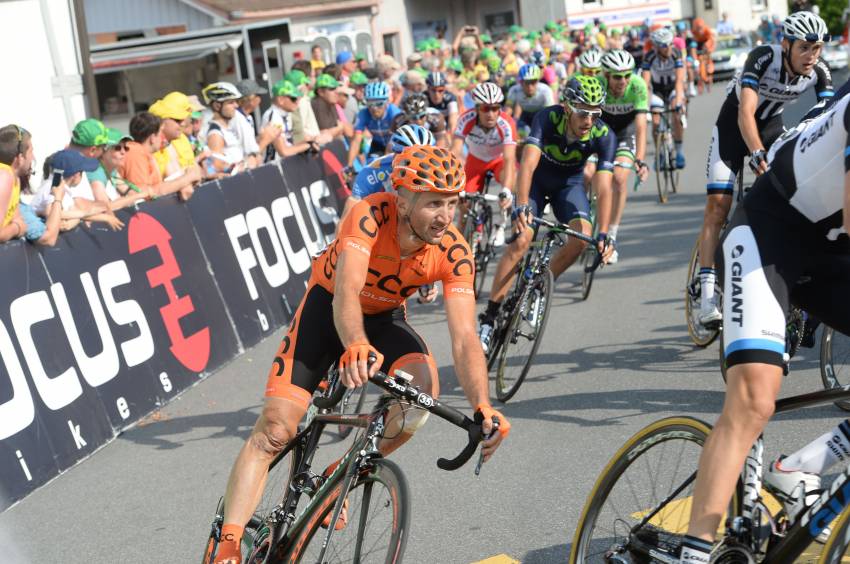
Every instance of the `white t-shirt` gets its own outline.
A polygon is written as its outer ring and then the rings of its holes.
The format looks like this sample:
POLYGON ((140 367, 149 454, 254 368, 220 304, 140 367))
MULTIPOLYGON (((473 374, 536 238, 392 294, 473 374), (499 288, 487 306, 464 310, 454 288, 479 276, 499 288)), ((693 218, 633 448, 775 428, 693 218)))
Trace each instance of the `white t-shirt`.
POLYGON ((220 135, 224 140, 225 146, 223 150, 220 154, 214 156, 231 164, 242 162, 245 158, 244 144, 234 131, 233 124, 235 117, 226 127, 215 121, 211 120, 205 124, 204 128, 201 133, 203 138, 208 145, 210 135, 220 135))
MULTIPOLYGON (((84 172, 82 178, 78 185, 73 187, 66 185, 66 187, 62 203, 63 210, 70 210, 74 205, 74 199, 79 198, 94 201, 94 198, 91 186, 84 172)), ((52 182, 52 175, 42 182, 32 199, 30 204, 38 215, 46 216, 49 206, 54 202, 54 197, 51 192, 52 182)))
POLYGON ((259 153, 259 148, 253 126, 245 115, 238 111, 230 121, 229 126, 239 140, 245 155, 259 153))

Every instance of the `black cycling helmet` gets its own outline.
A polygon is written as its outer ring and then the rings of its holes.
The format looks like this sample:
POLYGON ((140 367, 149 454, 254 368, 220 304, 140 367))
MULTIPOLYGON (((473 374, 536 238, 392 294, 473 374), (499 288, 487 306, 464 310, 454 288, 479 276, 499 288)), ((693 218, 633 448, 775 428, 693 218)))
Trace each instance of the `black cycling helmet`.
POLYGON ((409 117, 416 118, 422 117, 427 111, 429 103, 424 93, 411 93, 402 102, 402 109, 405 115, 409 117))

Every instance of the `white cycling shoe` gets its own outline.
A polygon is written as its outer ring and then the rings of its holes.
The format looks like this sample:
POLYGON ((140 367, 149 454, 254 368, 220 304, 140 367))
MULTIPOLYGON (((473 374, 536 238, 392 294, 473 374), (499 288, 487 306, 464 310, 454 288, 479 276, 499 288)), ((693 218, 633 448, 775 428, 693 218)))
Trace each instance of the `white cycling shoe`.
POLYGON ((712 298, 711 299, 702 301, 698 318, 699 323, 703 326, 716 325, 722 320, 722 315, 717 306, 716 299, 712 298))
POLYGON ((495 229, 493 237, 493 247, 498 248, 504 246, 505 242, 505 229, 504 225, 498 225, 495 229))
MULTIPOLYGON (((771 463, 764 474, 763 479, 765 488, 782 502, 789 522, 793 523, 804 510, 815 502, 823 491, 821 487, 821 477, 817 474, 800 471, 784 471, 778 467, 785 456, 780 456, 777 460, 771 463)), ((832 531, 828 525, 819 534, 815 540, 819 543, 824 544, 832 531)))

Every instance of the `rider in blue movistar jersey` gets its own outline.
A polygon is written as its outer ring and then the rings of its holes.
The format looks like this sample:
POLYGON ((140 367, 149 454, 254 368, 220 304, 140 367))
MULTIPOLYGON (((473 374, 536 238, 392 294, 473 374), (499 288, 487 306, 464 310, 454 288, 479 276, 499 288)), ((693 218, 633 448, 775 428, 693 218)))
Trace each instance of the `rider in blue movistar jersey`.
POLYGON ((375 82, 367 85, 365 91, 366 107, 358 113, 355 125, 355 132, 349 148, 348 159, 348 167, 353 164, 359 152, 364 132, 368 130, 372 137, 369 154, 379 156, 384 154, 391 135, 393 122, 397 115, 402 113, 401 109, 389 102, 390 90, 388 84, 381 82, 375 82))
POLYGON ((434 135, 423 126, 415 124, 407 124, 398 128, 390 139, 390 148, 392 152, 373 161, 358 172, 353 184, 350 197, 346 200, 342 216, 344 218, 350 208, 366 196, 383 191, 393 192, 390 178, 393 158, 405 148, 414 145, 429 145, 433 146, 436 144, 434 135))

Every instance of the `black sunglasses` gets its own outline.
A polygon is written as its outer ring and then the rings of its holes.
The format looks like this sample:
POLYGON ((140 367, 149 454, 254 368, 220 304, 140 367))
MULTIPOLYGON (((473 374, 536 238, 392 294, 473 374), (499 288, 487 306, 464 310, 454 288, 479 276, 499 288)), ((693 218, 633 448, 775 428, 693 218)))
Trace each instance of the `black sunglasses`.
POLYGON ((821 35, 810 33, 811 34, 806 34, 803 38, 805 41, 814 43, 823 42, 830 42, 833 38, 829 35, 821 35))

